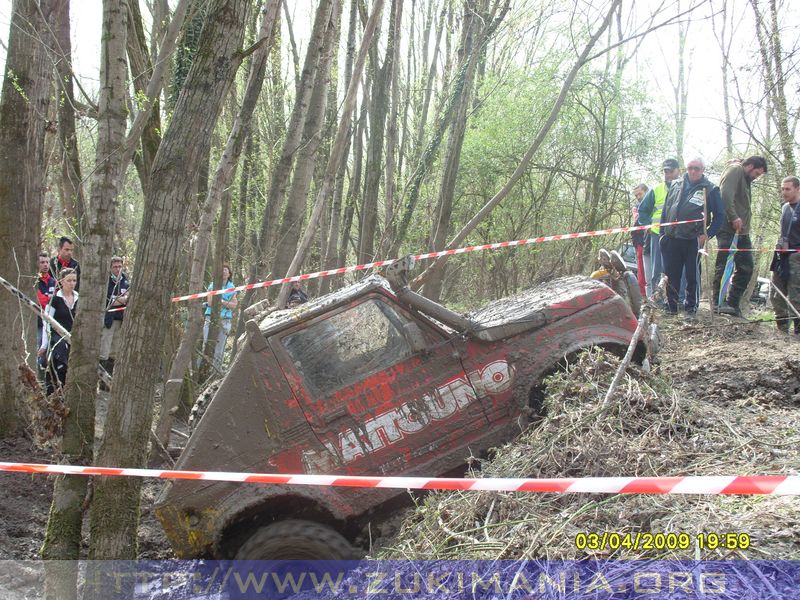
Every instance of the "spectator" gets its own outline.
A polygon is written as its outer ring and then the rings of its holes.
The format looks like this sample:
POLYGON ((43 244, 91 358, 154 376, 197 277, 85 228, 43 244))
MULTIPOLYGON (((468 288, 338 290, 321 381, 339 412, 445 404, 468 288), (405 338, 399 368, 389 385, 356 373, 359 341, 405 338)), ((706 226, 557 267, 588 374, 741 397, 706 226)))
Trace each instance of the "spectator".
MULTIPOLYGON (((214 353, 214 365, 218 370, 222 370, 224 351, 228 336, 231 330, 233 310, 238 304, 235 292, 222 294, 220 316, 219 331, 214 353)), ((203 346, 205 347, 209 332, 212 310, 210 304, 206 303, 205 316, 205 321, 203 333, 203 346)), ((227 264, 223 264, 223 290, 236 286, 231 279, 231 267, 227 264)), ((208 291, 212 291, 214 288, 213 281, 208 287, 208 291)))
MULTIPOLYGON (((55 293, 56 287, 56 281, 50 272, 49 267, 49 257, 47 253, 40 253, 38 256, 38 275, 36 285, 36 296, 43 314, 49 305, 51 299, 55 293)), ((44 333, 44 322, 40 315, 37 318, 37 350, 41 346, 44 333)), ((46 357, 39 356, 37 362, 37 370, 38 376, 41 381, 45 380, 46 357)))
POLYGON ((119 340, 118 332, 121 327, 125 312, 124 310, 117 310, 109 313, 108 309, 122 308, 126 307, 128 300, 128 292, 130 285, 127 275, 122 271, 124 262, 120 256, 113 256, 110 262, 110 272, 107 286, 106 307, 107 311, 104 318, 104 325, 101 336, 100 353, 100 362, 109 374, 113 374, 114 364, 117 352, 118 341, 115 346, 114 339, 119 340))
POLYGON ((662 163, 664 181, 646 193, 638 208, 639 215, 636 225, 652 225, 649 233, 650 265, 647 275, 647 286, 646 291, 648 296, 652 296, 659 282, 663 269, 661 253, 659 243, 659 224, 661 220, 663 207, 671 183, 681 175, 677 160, 669 158, 662 163))
MULTIPOLYGON (((646 278, 647 266, 650 261, 645 261, 644 250, 645 243, 648 239, 646 231, 642 230, 631 231, 631 238, 635 250, 637 263, 637 279, 642 297, 646 295, 646 278)), ((649 188, 646 184, 641 183, 633 189, 633 194, 635 201, 633 208, 633 223, 635 224, 638 219, 638 206, 649 188)))
MULTIPOLYGON (((772 286, 770 290, 770 298, 775 315, 777 329, 781 332, 789 334, 789 321, 794 319, 795 327, 795 333, 800 333, 796 316, 787 304, 785 299, 789 294, 788 286, 790 277, 789 268, 790 261, 789 253, 775 251, 770 269, 772 273, 772 286)), ((776 246, 777 250, 789 250, 789 235, 796 207, 800 198, 800 179, 795 176, 790 176, 783 179, 781 188, 783 204, 780 221, 780 237, 776 246)), ((795 307, 800 309, 800 305, 795 307)))
POLYGON ((698 250, 704 247, 707 238, 715 236, 721 226, 723 210, 718 187, 714 186, 704 175, 705 164, 701 158, 695 158, 688 162, 686 174, 671 186, 663 210, 665 222, 698 220, 702 222, 680 224, 662 228, 661 249, 664 265, 664 270, 668 278, 667 293, 667 313, 677 314, 678 295, 682 271, 685 272, 687 282, 685 302, 686 319, 694 319, 698 306, 698 250), (706 207, 713 218, 706 234, 706 225, 703 221, 706 207))
POLYGON ((712 302, 717 303, 722 285, 722 279, 734 236, 738 232, 737 248, 745 251, 733 253, 735 268, 732 281, 725 299, 718 308, 719 313, 737 316, 741 316, 740 301, 748 285, 753 269, 752 245, 749 235, 751 216, 751 183, 767 171, 767 162, 762 156, 751 156, 742 162, 732 161, 723 172, 720 183, 720 190, 727 218, 723 224, 718 237, 719 248, 716 259, 712 302))
MULTIPOLYGON (((42 312, 45 312, 56 290, 56 281, 50 272, 49 267, 49 258, 47 253, 40 253, 38 256, 38 276, 36 286, 37 299, 41 308, 42 312)), ((44 323, 41 317, 37 317, 37 348, 41 347, 42 341, 44 323)))
POLYGON ((73 257, 74 246, 72 240, 67 237, 63 236, 59 238, 59 247, 57 255, 50 259, 50 271, 53 277, 60 282, 61 279, 60 274, 62 270, 67 268, 72 269, 75 273, 77 281, 75 291, 79 291, 80 281, 80 268, 79 264, 73 257))
MULTIPOLYGON (((38 351, 40 357, 47 356, 46 389, 48 395, 55 391, 57 384, 59 388, 65 386, 70 345, 58 332, 51 328, 49 323, 45 322, 43 330, 43 338, 38 351)), ((59 289, 52 298, 45 312, 68 331, 72 331, 79 295, 75 289, 77 285, 77 274, 72 268, 63 268, 59 281, 59 289)))
POLYGON ((308 301, 308 296, 301 288, 301 284, 298 280, 291 283, 291 289, 287 301, 287 308, 292 308, 308 301))

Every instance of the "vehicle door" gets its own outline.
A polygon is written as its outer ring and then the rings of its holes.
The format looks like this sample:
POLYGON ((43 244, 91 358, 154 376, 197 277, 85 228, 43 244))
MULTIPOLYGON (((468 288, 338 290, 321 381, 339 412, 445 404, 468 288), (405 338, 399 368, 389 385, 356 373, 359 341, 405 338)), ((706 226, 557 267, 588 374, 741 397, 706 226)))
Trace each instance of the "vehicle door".
POLYGON ((329 455, 319 458, 317 469, 330 473, 330 467, 345 473, 371 472, 400 473, 434 462, 466 440, 479 435, 488 422, 452 341, 432 324, 419 320, 382 293, 373 293, 273 337, 272 342, 296 398, 313 430, 329 455))

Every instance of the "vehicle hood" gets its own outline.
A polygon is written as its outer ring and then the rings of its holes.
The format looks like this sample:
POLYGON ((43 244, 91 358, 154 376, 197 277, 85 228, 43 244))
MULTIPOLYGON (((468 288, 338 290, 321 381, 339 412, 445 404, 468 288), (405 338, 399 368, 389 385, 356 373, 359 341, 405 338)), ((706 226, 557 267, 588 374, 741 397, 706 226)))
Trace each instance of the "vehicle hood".
POLYGON ((474 333, 478 338, 490 340, 500 339, 559 320, 613 296, 615 292, 603 283, 584 276, 574 276, 552 280, 513 296, 495 301, 468 315, 468 318, 477 324, 478 328, 474 333))

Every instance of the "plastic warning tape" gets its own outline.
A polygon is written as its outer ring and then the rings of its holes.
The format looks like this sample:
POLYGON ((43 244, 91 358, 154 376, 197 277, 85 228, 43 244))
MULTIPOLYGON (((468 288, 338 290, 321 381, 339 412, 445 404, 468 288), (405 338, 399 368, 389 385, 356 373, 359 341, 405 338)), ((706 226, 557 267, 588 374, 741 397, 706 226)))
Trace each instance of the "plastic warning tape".
POLYGON ((548 479, 498 478, 384 477, 294 474, 270 474, 231 472, 187 471, 16 463, 0 462, 0 471, 78 475, 92 475, 275 484, 335 487, 512 492, 598 493, 625 494, 703 494, 768 495, 800 495, 800 476, 696 476, 674 477, 603 477, 548 479))
MULTIPOLYGON (((510 241, 499 242, 420 254, 412 256, 416 260, 423 260, 471 252, 490 250, 562 240, 609 235, 650 229, 653 225, 640 225, 547 236, 510 241)), ((222 289, 180 296, 172 298, 172 302, 180 302, 218 295, 266 287, 310 279, 321 278, 391 265, 399 259, 385 260, 321 271, 222 289)), ((661 227, 699 222, 703 219, 690 220, 661 223, 661 227)))

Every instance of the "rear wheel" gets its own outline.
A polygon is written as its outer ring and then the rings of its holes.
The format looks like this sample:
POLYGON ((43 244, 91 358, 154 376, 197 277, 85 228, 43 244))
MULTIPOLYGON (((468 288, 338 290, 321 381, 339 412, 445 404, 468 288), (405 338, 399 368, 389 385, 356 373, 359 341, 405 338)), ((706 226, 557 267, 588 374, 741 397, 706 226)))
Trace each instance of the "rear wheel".
POLYGON ((359 554, 353 546, 340 534, 328 526, 306 520, 285 520, 260 528, 242 544, 236 554, 237 560, 345 560, 358 558, 359 554))

